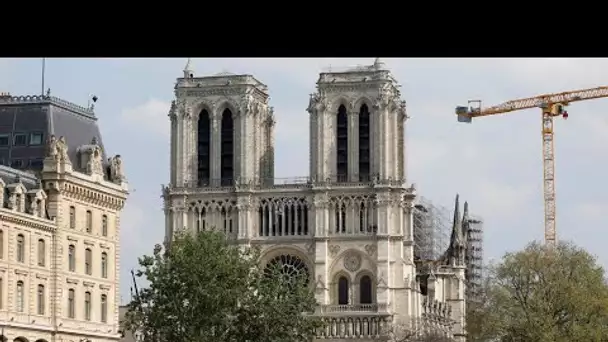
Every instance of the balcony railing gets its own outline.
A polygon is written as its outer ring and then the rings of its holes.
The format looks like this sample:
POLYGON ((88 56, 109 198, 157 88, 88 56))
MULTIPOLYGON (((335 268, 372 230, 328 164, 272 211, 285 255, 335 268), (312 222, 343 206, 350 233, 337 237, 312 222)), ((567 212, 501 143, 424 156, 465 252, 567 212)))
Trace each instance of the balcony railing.
POLYGON ((382 312, 387 312, 387 307, 386 303, 381 303, 379 304, 366 304, 344 305, 322 305, 320 309, 322 314, 341 313, 359 313, 382 312))
POLYGON ((174 185, 170 187, 174 190, 191 189, 201 188, 208 189, 242 188, 252 189, 296 187, 331 186, 364 186, 379 185, 402 186, 406 183, 404 179, 380 179, 377 177, 369 175, 360 175, 357 180, 352 180, 348 177, 344 175, 334 175, 326 178, 312 177, 272 178, 253 178, 249 179, 243 178, 234 179, 230 178, 218 179, 207 179, 199 181, 191 181, 179 186, 174 185))
POLYGON ((318 329, 316 333, 317 339, 365 339, 377 341, 380 340, 388 340, 389 336, 391 320, 391 316, 387 314, 386 315, 369 314, 365 315, 329 316, 323 317, 324 326, 318 329))

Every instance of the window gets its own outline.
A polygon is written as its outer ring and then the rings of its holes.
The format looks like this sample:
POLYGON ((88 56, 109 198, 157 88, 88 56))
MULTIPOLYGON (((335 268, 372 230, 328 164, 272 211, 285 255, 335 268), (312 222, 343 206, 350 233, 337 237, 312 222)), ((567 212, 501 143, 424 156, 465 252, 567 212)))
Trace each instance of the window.
POLYGON ((341 276, 338 281, 338 305, 348 305, 349 299, 349 283, 347 278, 343 276, 341 276))
POLYGON ((87 275, 91 275, 92 273, 92 266, 91 261, 92 263, 92 252, 90 248, 87 248, 85 251, 85 272, 87 275))
POLYGON ((101 271, 103 279, 108 277, 108 257, 106 252, 103 252, 101 255, 101 271))
POLYGON ((0 137, 0 147, 6 147, 10 145, 10 138, 9 134, 1 134, 0 137))
POLYGON ((69 222, 70 228, 74 229, 76 224, 75 219, 75 208, 74 206, 70 206, 70 211, 69 222))
POLYGON ((107 236, 108 234, 108 219, 106 214, 102 215, 102 234, 103 236, 107 236))
POLYGON ((24 285, 23 281, 19 281, 17 282, 16 295, 16 311, 21 312, 25 311, 24 310, 24 285))
POLYGON ((41 159, 33 159, 29 161, 30 168, 37 170, 41 170, 43 167, 43 160, 41 159))
POLYGON ((45 311, 45 289, 44 285, 40 284, 39 286, 38 284, 37 300, 38 304, 37 311, 38 315, 44 315, 45 311))
POLYGON ((4 308, 3 307, 3 303, 4 295, 3 297, 4 292, 3 285, 4 285, 3 278, 0 278, 0 309, 4 308))
POLYGON ((87 210, 86 215, 86 232, 91 233, 92 229, 92 212, 89 210, 87 210))
POLYGON ((41 266, 45 266, 45 242, 43 239, 39 239, 38 242, 38 265, 41 266))
POLYGON ((360 279, 360 304, 372 304, 372 282, 370 277, 366 275, 360 279))
POLYGON ((22 168, 23 166, 23 160, 19 159, 13 159, 11 162, 10 167, 15 169, 22 168))
POLYGON ((0 230, 0 259, 3 259, 4 243, 4 235, 3 230, 0 230))
POLYGON ((85 292, 85 304, 84 302, 85 310, 85 319, 87 320, 91 320, 91 293, 89 292, 85 292))
POLYGON ((33 132, 35 133, 30 133, 30 139, 29 144, 32 145, 42 145, 43 141, 43 133, 39 132, 33 132))
POLYGON ((23 146, 27 145, 27 135, 22 133, 18 133, 14 134, 14 139, 13 146, 23 146))
POLYGON ((103 294, 101 296, 101 321, 105 323, 107 322, 107 305, 108 307, 107 300, 107 295, 103 294))
POLYGON ((17 237, 16 259, 19 262, 24 262, 25 260, 25 255, 24 257, 25 250, 24 246, 25 240, 23 235, 19 234, 17 237))
POLYGON ((68 252, 68 261, 69 271, 74 272, 75 270, 75 246, 73 245, 69 245, 68 252))
POLYGON ((71 318, 75 318, 75 293, 74 289, 69 289, 68 294, 68 317, 71 318))

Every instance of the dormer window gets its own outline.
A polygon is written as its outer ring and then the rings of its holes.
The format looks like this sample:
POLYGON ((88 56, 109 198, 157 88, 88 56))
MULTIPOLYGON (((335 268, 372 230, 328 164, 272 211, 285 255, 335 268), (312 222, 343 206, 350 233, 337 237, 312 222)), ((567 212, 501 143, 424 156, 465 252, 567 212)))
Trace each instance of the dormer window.
POLYGON ((32 132, 34 133, 30 133, 29 145, 33 145, 37 146, 38 145, 42 145, 43 141, 43 133, 39 132, 32 132))
POLYGON ((27 144, 27 135, 22 133, 15 133, 14 136, 13 146, 26 146, 27 144))

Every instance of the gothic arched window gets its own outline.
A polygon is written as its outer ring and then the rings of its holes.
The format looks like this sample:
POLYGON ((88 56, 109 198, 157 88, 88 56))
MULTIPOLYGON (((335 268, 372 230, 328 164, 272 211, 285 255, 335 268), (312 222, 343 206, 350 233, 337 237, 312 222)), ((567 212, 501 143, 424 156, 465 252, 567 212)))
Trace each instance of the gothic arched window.
POLYGON ((347 181, 348 171, 348 121, 346 109, 344 105, 340 105, 337 115, 336 140, 337 153, 336 154, 336 159, 337 182, 343 182, 347 181))
POLYGON ((228 186, 233 183, 234 171, 234 125, 232 113, 228 108, 223 111, 221 122, 221 186, 228 186))
POLYGON ((210 118, 208 110, 202 110, 199 116, 198 123, 198 163, 197 167, 198 175, 198 186, 206 186, 210 184, 210 149, 211 139, 210 118))
POLYGON ((338 305, 348 305, 349 299, 349 283, 348 279, 344 276, 340 276, 338 280, 338 305))
POLYGON ((360 304, 371 304, 373 303, 372 292, 372 282, 370 277, 366 275, 360 278, 360 287, 359 291, 360 295, 360 301, 359 299, 360 304))
POLYGON ((363 104, 360 108, 359 115, 359 177, 360 181, 364 182, 370 180, 370 114, 367 105, 363 104))

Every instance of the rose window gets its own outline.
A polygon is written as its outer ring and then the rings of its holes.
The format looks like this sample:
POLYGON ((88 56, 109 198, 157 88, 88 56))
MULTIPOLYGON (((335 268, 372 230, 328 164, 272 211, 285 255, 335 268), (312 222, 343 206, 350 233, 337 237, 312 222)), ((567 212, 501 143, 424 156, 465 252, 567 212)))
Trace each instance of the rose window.
POLYGON ((279 255, 268 262, 265 269, 265 273, 268 274, 270 273, 273 267, 279 267, 281 273, 283 277, 287 280, 291 280, 295 279, 299 277, 303 277, 308 284, 310 274, 308 268, 304 262, 299 257, 291 255, 279 255))

